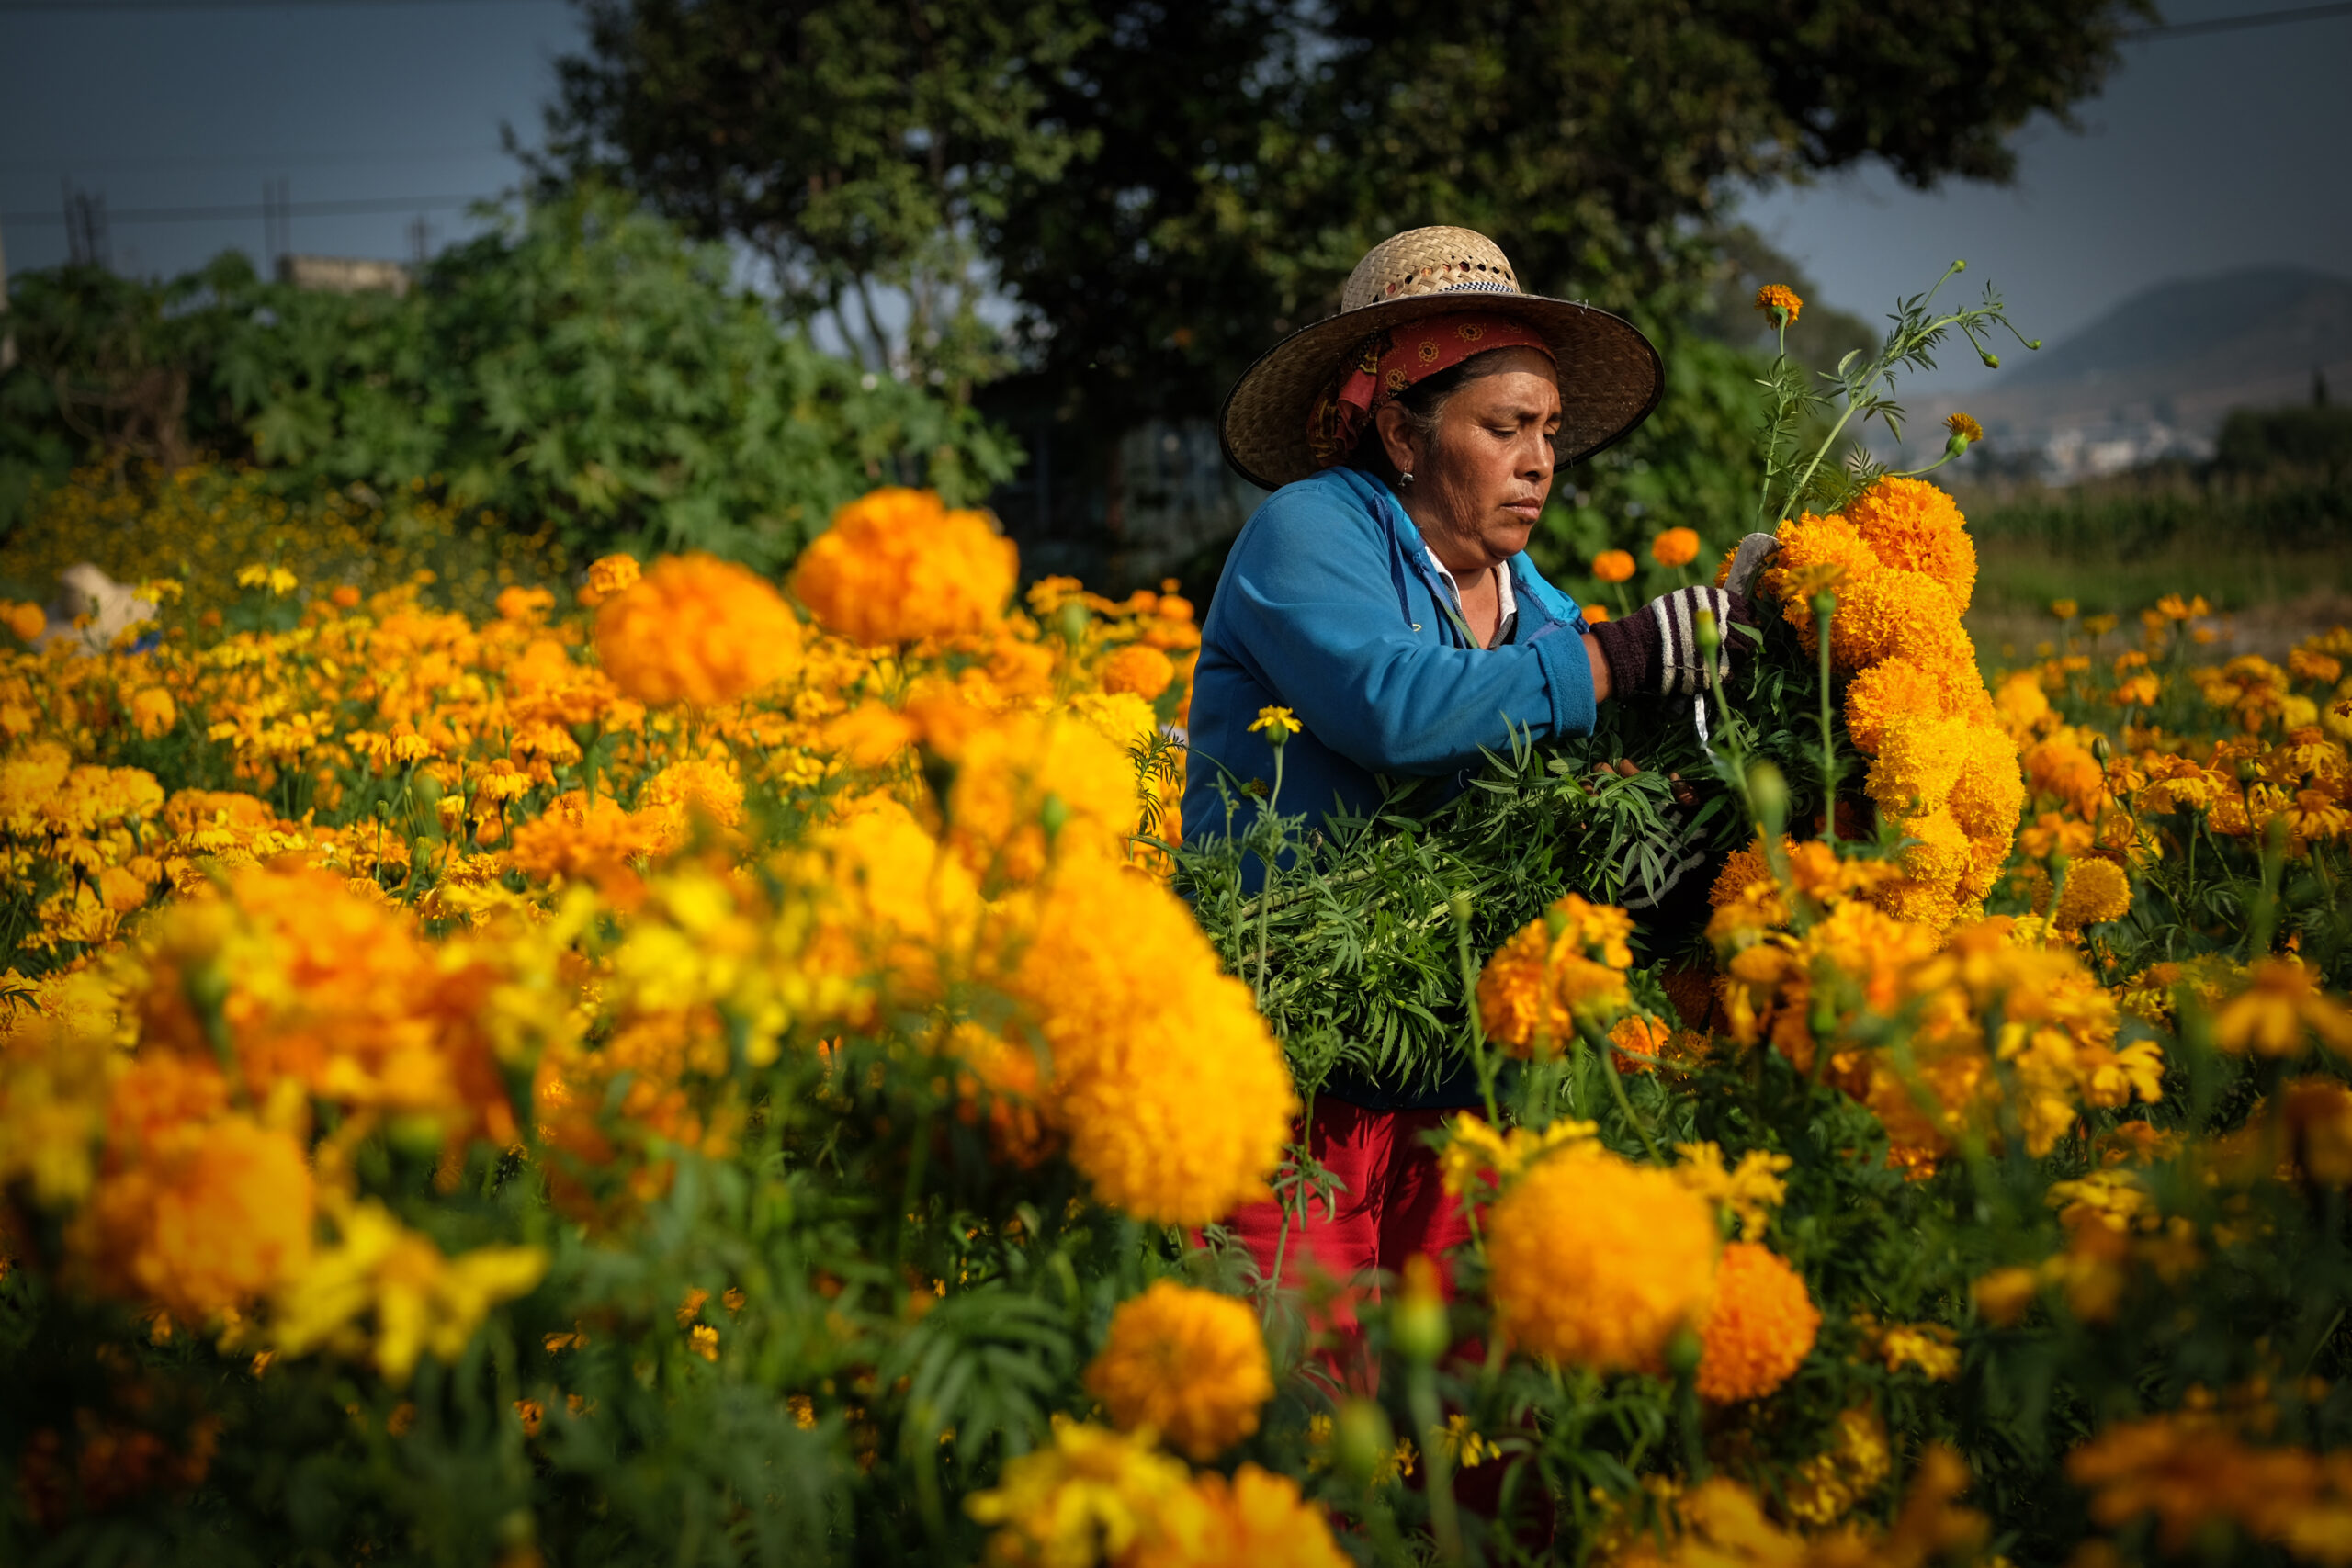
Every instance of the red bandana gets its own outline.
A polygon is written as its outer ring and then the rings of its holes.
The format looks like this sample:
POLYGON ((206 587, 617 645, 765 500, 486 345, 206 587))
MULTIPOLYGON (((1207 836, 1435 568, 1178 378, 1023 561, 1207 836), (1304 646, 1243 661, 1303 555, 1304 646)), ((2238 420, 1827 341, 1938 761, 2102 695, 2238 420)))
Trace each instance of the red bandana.
POLYGON ((1550 343, 1540 333, 1510 316, 1492 312, 1463 312, 1440 315, 1371 335, 1362 344, 1351 365, 1318 397, 1310 410, 1308 438, 1317 467, 1328 468, 1348 460, 1374 412, 1384 403, 1426 378, 1450 368, 1477 354, 1506 347, 1527 347, 1556 359, 1550 343))

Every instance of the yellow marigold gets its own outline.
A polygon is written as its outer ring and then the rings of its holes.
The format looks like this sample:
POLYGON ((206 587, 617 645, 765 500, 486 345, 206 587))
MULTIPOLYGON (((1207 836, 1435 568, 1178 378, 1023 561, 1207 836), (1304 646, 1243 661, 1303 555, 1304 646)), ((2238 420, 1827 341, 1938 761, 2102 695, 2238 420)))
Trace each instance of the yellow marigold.
POLYGON ((636 584, 641 577, 640 562, 627 553, 616 553, 600 558, 590 565, 577 596, 582 606, 594 608, 636 584))
POLYGON ((1451 1197, 1469 1196, 1481 1202, 1512 1183, 1520 1172, 1562 1145, 1596 1136, 1597 1122, 1560 1118, 1547 1124, 1540 1133, 1518 1126, 1501 1132, 1475 1115, 1465 1114, 1448 1123, 1448 1140, 1440 1154, 1442 1186, 1451 1197))
POLYGON ((1918 840, 1903 848, 1897 861, 1906 876, 1917 882, 1949 889, 1957 886, 1968 867, 1969 840, 1949 809, 1939 809, 1903 820, 1900 827, 1906 837, 1918 840))
POLYGON ((10 603, 6 606, 5 622, 10 631, 28 644, 39 640, 48 629, 47 616, 42 607, 32 603, 10 603))
POLYGON ((1283 1568, 1349 1568, 1353 1560, 1337 1547, 1321 1507, 1302 1498, 1295 1480, 1245 1462, 1229 1481, 1214 1471, 1201 1472, 1193 1484, 1205 1514, 1198 1537, 1180 1540, 1173 1530, 1159 1543, 1143 1547, 1120 1568, 1228 1568, 1239 1564, 1280 1565, 1283 1568))
POLYGON ((1845 515, 1886 567, 1923 571, 1942 585, 1962 614, 1969 608, 1978 569, 1976 553, 1960 510, 1948 493, 1924 480, 1888 476, 1877 480, 1845 508, 1845 515))
POLYGON ((1043 872, 1051 852, 1117 855, 1140 821, 1136 768, 1131 759, 1092 726, 1058 716, 1015 712, 984 725, 965 739, 948 803, 951 845, 975 874, 994 885, 1028 883, 1043 872))
POLYGON ((160 686, 142 686, 133 694, 130 705, 132 720, 143 737, 151 739, 159 738, 169 731, 177 721, 177 706, 170 692, 160 686))
POLYGON ((1158 1451, 1150 1434, 1123 1435, 1055 1416, 1052 1444, 1007 1461, 997 1487, 967 1495, 964 1508, 976 1522, 995 1527, 985 1559, 994 1568, 1090 1568, 1121 1562, 1132 1553, 1169 1545, 1181 1549, 1204 1538, 1210 1527, 1207 1506, 1193 1488, 1182 1461, 1158 1451))
POLYGON ((1961 661, 1967 644, 1955 601, 1938 581, 1923 572, 1890 567, 1849 580, 1840 597, 1831 629, 1833 667, 1851 674, 1888 656, 1906 657, 1933 673, 1961 661))
POLYGON ((1950 793, 1950 807, 1958 823, 1973 840, 1997 836, 2006 844, 2015 834, 2024 806, 2025 793, 2017 744, 2004 730, 1988 726, 1972 724, 1965 740, 1962 765, 1950 793))
POLYGON ((1102 1350, 1086 1371, 1085 1383, 1122 1430, 1151 1427, 1196 1463, 1205 1463, 1257 1429, 1260 1407, 1273 1394, 1270 1361, 1256 1315, 1243 1301, 1162 1280, 1116 1309, 1102 1350))
POLYGON ((1760 287, 1755 297, 1754 303, 1757 309, 1767 313, 1785 312, 1787 323, 1794 323, 1799 318, 1803 302, 1800 297, 1786 285, 1770 284, 1760 287))
POLYGON ((1734 1242, 1725 1247, 1717 1270, 1714 1300, 1701 1330, 1703 1350, 1695 1379, 1698 1391, 1704 1399, 1721 1404, 1772 1393, 1792 1376, 1812 1349, 1821 1319, 1803 1280, 1786 1261, 1758 1243, 1734 1242))
POLYGON ((1679 526, 1664 530, 1653 539, 1650 548, 1653 558, 1663 567, 1679 568, 1689 564, 1697 558, 1702 543, 1694 529, 1679 526))
POLYGON ((1963 915, 1961 894, 1955 881, 1925 881, 1905 875, 1883 884, 1871 894, 1875 903, 1889 918, 1932 931, 1942 931, 1963 915))
POLYGON ((1106 693, 1131 693, 1148 701, 1158 699, 1176 677, 1175 664, 1161 650, 1141 643, 1131 643, 1117 649, 1104 661, 1101 682, 1106 693))
POLYGON ((1676 1145, 1679 1164, 1672 1168, 1676 1177, 1687 1189, 1720 1208, 1734 1224, 1733 1235, 1742 1239, 1761 1234, 1767 1223, 1767 1212, 1785 1202, 1786 1186, 1781 1177, 1793 1163, 1791 1156, 1749 1149, 1735 1166, 1727 1166, 1718 1145, 1709 1141, 1676 1145))
POLYGON ((233 1113, 210 1122, 166 1123, 151 1128, 135 1160, 102 1175, 69 1240, 100 1289, 135 1301, 153 1302, 185 1322, 202 1323, 269 1293, 308 1265, 313 1220, 312 1178, 303 1149, 288 1135, 233 1113))
POLYGON ((724 829, 738 826, 742 822, 744 793, 741 780, 726 761, 707 759, 691 759, 670 764, 648 781, 639 797, 639 816, 649 824, 660 824, 662 844, 673 844, 684 838, 698 818, 724 829))
POLYGON ((1901 1371, 1909 1367, 1931 1381, 1950 1381, 1957 1376, 1962 1360, 1952 1330, 1935 1324, 1895 1324, 1880 1326, 1868 1324, 1874 1345, 1874 1352, 1890 1371, 1901 1371))
POLYGON ((2224 1050, 2283 1057, 2300 1053, 2308 1033, 2314 1033, 2337 1052, 2352 1050, 2352 1012, 2322 990, 2312 969, 2297 958, 2264 959, 2251 965, 2246 988, 2220 1007, 2215 1021, 2218 1042, 2224 1050))
POLYGON ((1526 1173, 1493 1207, 1488 1227, 1489 1285, 1500 1330, 1514 1343, 1540 1356, 1602 1371, 1659 1370, 1667 1341, 1679 1329, 1699 1324, 1713 1298, 1718 1232, 1709 1206, 1665 1169, 1634 1165, 1595 1145, 1578 1143, 1545 1158, 1526 1173))
POLYGON ((1711 907, 1721 909, 1742 899, 1755 884, 1769 881, 1772 874, 1766 858, 1760 834, 1755 840, 1727 857, 1710 891, 1711 907))
POLYGON ((652 706, 684 703, 702 707, 731 703, 781 681, 800 663, 801 632, 797 619, 773 586, 742 567, 704 554, 661 558, 638 583, 603 602, 595 616, 594 643, 605 671, 625 694, 652 706))
POLYGON ((1892 1453, 1883 1424, 1869 1405, 1844 1410, 1832 1422, 1826 1449, 1800 1463, 1796 1473, 1786 1485, 1785 1495, 1790 1515, 1795 1521, 1818 1528, 1834 1522, 1856 1506, 1873 1497, 1892 1472, 1892 1453))
POLYGON ((1260 1195, 1277 1165, 1296 1104, 1283 1059, 1247 987, 1220 973, 1216 954, 1182 902, 1155 881, 1105 858, 1065 858, 1031 889, 1000 908, 994 945, 1011 963, 997 983, 1023 1006, 1050 1051, 1054 1118, 1070 1137, 1069 1157, 1104 1200, 1155 1224, 1205 1224, 1260 1195))
POLYGON ((1571 893, 1514 935, 1487 964, 1479 977, 1476 997, 1481 1021, 1489 1037, 1518 1056, 1548 1055, 1563 1048, 1575 1035, 1577 1020, 1600 1020, 1630 1004, 1624 972, 1631 964, 1632 916, 1615 907, 1593 905, 1571 893))
POLYGON ((2023 671, 2006 677, 1995 696, 1994 704, 2001 722, 2013 737, 2021 739, 2037 731, 2052 712, 2046 694, 2041 690, 2038 677, 2031 671, 2023 671))
POLYGON ((2109 800, 2106 771, 2088 749, 2064 736, 2064 731, 2025 748, 2020 756, 2021 766, 2036 795, 2065 805, 2079 818, 2095 818, 2109 800))
POLYGON ((1592 574, 1601 582, 1619 583, 1631 580, 1638 566, 1631 552, 1620 549, 1604 550, 1595 557, 1591 564, 1592 574))
POLYGON ((1957 411, 1946 417, 1944 423, 1951 440, 1959 442, 1962 448, 1984 441, 1984 434, 1980 423, 1966 412, 1957 411))
POLYGON ((1961 718, 1919 715, 1892 718, 1883 732, 1878 757, 1869 770, 1865 787, 1883 810, 1894 816, 1909 817, 1945 807, 1972 748, 1969 728, 1961 718))
POLYGON ((1941 716, 1951 712, 1945 683, 1909 660, 1887 657, 1858 673, 1849 685, 1843 709, 1849 735, 1858 750, 1867 756, 1878 756, 1888 724, 1895 719, 1941 716))
POLYGON ((792 592, 826 629, 869 646, 902 644, 981 631, 1000 617, 1014 589, 1018 568, 1018 549, 996 532, 986 513, 946 509, 935 492, 891 487, 879 489, 837 511, 830 528, 805 549, 791 578, 792 592))
POLYGON ((390 1382, 405 1384, 419 1356, 428 1350, 446 1364, 454 1364, 492 1305, 528 1293, 545 1274, 548 1260, 544 1249, 531 1247, 486 1247, 449 1258, 430 1238, 404 1227, 381 1205, 371 1201, 357 1204, 340 1220, 340 1242, 281 1286, 272 1325, 278 1350, 296 1356, 322 1348, 370 1357, 390 1382), (363 1331, 356 1320, 373 1314, 374 1333, 363 1331))
POLYGON ((2132 894, 2128 876, 2121 867, 2109 860, 2092 858, 2072 862, 2058 905, 2051 917, 2052 925, 2061 931, 2073 931, 2095 924, 2120 919, 2132 908, 2132 894))

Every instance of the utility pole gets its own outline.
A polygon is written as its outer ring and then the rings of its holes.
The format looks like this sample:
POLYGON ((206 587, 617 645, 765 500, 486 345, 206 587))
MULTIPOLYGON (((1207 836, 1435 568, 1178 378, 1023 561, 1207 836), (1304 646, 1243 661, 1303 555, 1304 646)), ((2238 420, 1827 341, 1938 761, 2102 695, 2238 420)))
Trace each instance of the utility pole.
POLYGON ((432 226, 424 213, 418 213, 407 227, 414 271, 420 279, 430 258, 431 251, 432 226))

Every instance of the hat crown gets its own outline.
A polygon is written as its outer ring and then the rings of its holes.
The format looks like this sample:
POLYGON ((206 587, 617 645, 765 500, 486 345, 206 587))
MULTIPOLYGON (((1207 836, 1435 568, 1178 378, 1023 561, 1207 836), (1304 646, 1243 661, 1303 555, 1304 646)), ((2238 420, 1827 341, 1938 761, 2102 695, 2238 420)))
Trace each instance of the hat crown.
POLYGON ((1340 307, 1343 313, 1391 300, 1437 294, 1464 293, 1521 294, 1509 260, 1495 242, 1472 230, 1448 226, 1432 226, 1408 231, 1390 237, 1366 254, 1352 271, 1343 289, 1340 307))

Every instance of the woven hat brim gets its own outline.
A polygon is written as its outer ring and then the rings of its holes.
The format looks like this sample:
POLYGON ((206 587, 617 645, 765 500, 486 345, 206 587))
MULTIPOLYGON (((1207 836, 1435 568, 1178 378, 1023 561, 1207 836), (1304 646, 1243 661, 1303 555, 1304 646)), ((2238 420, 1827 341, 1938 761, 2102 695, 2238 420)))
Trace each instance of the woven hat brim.
POLYGON ((1469 310, 1505 314, 1531 324, 1546 337, 1558 367, 1562 400, 1561 431, 1555 446, 1563 466, 1587 458, 1625 436, 1655 410, 1663 389, 1662 363, 1656 348, 1635 326, 1612 314, 1569 301, 1522 294, 1464 289, 1384 301, 1327 319, 1292 333, 1257 360, 1231 388, 1219 416, 1220 441, 1227 463, 1251 483, 1271 491, 1319 471, 1307 438, 1309 412, 1352 348, 1372 333, 1428 317, 1469 310))

